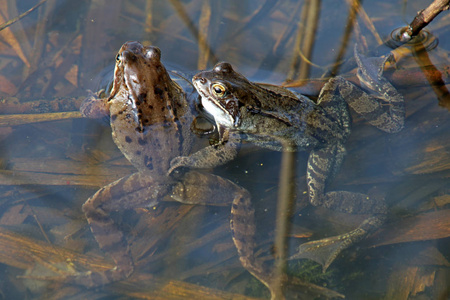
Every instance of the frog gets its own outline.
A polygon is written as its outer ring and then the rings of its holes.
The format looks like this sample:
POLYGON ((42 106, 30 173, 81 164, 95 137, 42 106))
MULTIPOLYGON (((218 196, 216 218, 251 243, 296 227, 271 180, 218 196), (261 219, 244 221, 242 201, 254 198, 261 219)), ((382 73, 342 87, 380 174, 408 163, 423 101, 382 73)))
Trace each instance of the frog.
MULTIPOLYGON (((251 82, 246 77, 235 71, 230 63, 222 62, 215 65, 213 69, 200 72, 193 77, 192 81, 200 96, 203 108, 214 118, 219 134, 221 144, 249 142, 264 148, 277 151, 306 151, 309 155, 307 163, 306 177, 309 202, 314 206, 320 206, 343 213, 370 215, 357 228, 347 233, 301 244, 289 259, 308 258, 320 263, 325 271, 343 250, 362 240, 379 228, 386 219, 387 209, 384 196, 375 190, 369 191, 367 194, 347 191, 328 191, 327 186, 338 172, 346 153, 345 144, 351 132, 352 120, 350 110, 354 111, 370 124, 387 133, 396 133, 402 130, 405 116, 404 101, 403 97, 383 75, 384 67, 387 61, 393 58, 392 54, 381 57, 367 57, 360 53, 355 44, 354 55, 358 67, 357 76, 361 84, 358 86, 340 76, 330 78, 320 91, 317 101, 285 88, 251 82)), ((255 260, 252 245, 237 244, 242 264, 253 274, 257 274, 255 260)), ((195 165, 188 157, 178 157, 172 163, 172 168, 181 165, 195 165)), ((240 209, 238 204, 235 209, 245 212, 250 209, 240 209)), ((241 232, 246 229, 235 229, 241 232)))
POLYGON ((185 204, 226 206, 250 201, 250 195, 245 189, 228 180, 205 171, 184 169, 169 172, 171 162, 175 157, 188 155, 195 162, 198 169, 212 167, 228 160, 227 155, 235 150, 229 149, 222 153, 225 148, 208 146, 193 150, 199 138, 191 127, 198 113, 195 97, 195 90, 189 81, 172 79, 169 73, 161 61, 161 50, 154 46, 145 46, 135 41, 130 41, 123 44, 116 57, 113 83, 109 96, 102 98, 92 94, 82 103, 80 110, 84 117, 93 119, 109 117, 113 140, 127 160, 136 168, 136 172, 119 179, 101 188, 81 206, 90 229, 100 249, 111 257, 115 264, 114 268, 103 271, 76 272, 58 280, 91 288, 105 285, 128 278, 133 272, 135 268, 126 237, 111 216, 112 212, 131 209, 152 208, 164 201, 175 201, 185 204))

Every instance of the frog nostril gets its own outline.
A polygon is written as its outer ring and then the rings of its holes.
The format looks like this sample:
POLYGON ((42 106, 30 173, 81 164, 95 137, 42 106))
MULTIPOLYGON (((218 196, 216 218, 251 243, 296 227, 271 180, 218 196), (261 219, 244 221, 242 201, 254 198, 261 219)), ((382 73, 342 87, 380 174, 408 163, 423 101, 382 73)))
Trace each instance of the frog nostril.
POLYGON ((199 80, 201 84, 206 84, 207 80, 204 78, 200 78, 199 80))

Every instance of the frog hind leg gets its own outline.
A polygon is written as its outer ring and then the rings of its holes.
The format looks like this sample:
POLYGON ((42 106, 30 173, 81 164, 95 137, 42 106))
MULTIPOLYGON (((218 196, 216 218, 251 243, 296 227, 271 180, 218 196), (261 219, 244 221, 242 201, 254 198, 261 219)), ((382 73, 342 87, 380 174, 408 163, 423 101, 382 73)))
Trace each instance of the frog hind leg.
POLYGON ((271 290, 271 272, 268 267, 263 262, 255 256, 255 242, 254 238, 256 230, 254 211, 251 201, 251 197, 248 191, 241 187, 224 178, 210 174, 206 174, 195 171, 189 171, 180 182, 175 185, 171 197, 173 200, 193 204, 206 204, 210 205, 231 204, 231 213, 230 226, 232 234, 232 238, 238 253, 239 259, 243 267, 271 290))
POLYGON ((302 280, 298 278, 289 276, 285 273, 279 274, 280 280, 275 280, 274 268, 261 259, 255 256, 255 249, 256 245, 255 238, 256 231, 255 218, 255 212, 251 202, 250 194, 245 190, 239 188, 231 194, 233 198, 231 209, 231 216, 230 225, 232 234, 232 238, 238 252, 239 259, 243 267, 268 288, 271 294, 271 299, 281 299, 277 292, 280 288, 276 285, 281 284, 285 294, 295 292, 296 298, 300 294, 309 299, 316 298, 320 296, 326 296, 327 298, 342 297, 340 294, 320 286, 302 280))
POLYGON ((254 256, 255 243, 254 238, 256 230, 254 211, 251 201, 251 197, 248 191, 226 179, 215 175, 202 173, 195 171, 190 171, 184 176, 182 181, 175 185, 171 196, 174 200, 186 203, 197 204, 206 204, 210 205, 231 204, 231 214, 230 225, 233 241, 237 249, 240 261, 245 268, 267 286, 269 286, 270 278, 269 274, 270 272, 263 263, 254 256))
POLYGON ((320 263, 325 271, 340 253, 345 249, 363 239, 369 234, 381 226, 385 220, 386 214, 386 208, 383 197, 375 193, 364 194, 346 191, 337 191, 325 192, 325 188, 327 183, 333 176, 339 168, 345 154, 345 150, 342 144, 335 144, 327 147, 314 150, 310 153, 308 161, 307 180, 310 200, 313 205, 320 206, 337 211, 353 214, 371 214, 371 216, 351 232, 336 236, 306 243, 299 246, 296 254, 289 259, 308 258, 320 263))
POLYGON ((85 286, 90 288, 100 286, 128 278, 134 270, 133 260, 129 248, 128 243, 123 233, 119 230, 111 217, 111 212, 126 209, 132 209, 140 207, 151 207, 157 204, 159 199, 164 195, 168 193, 169 185, 165 182, 160 183, 152 179, 149 174, 139 173, 135 173, 122 178, 104 187, 99 190, 85 202, 82 209, 85 214, 91 230, 101 250, 108 254, 114 261, 117 267, 103 271, 92 271, 76 273, 72 275, 65 276, 59 280, 67 283, 85 286))
POLYGON ((201 205, 226 206, 230 205, 235 197, 249 197, 248 193, 245 189, 222 177, 207 173, 196 171, 189 171, 182 176, 173 187, 170 195, 170 199, 166 197, 164 200, 169 201, 171 200, 186 204, 201 205))
POLYGON ((349 106, 358 114, 368 121, 372 125, 383 131, 390 133, 394 133, 398 132, 403 128, 405 116, 404 99, 394 86, 382 76, 385 63, 393 57, 392 53, 384 58, 374 57, 369 58, 359 53, 355 44, 354 54, 358 67, 357 77, 359 78, 361 84, 365 89, 360 88, 348 82, 346 84, 350 86, 345 89, 340 89, 349 106))
POLYGON ((117 227, 110 216, 113 211, 155 206, 161 201, 175 201, 186 204, 221 205, 229 205, 235 196, 248 197, 248 192, 229 181, 220 177, 195 171, 190 171, 182 176, 179 180, 171 180, 165 177, 160 180, 152 178, 148 173, 136 173, 122 178, 101 189, 86 201, 82 208, 85 214, 93 234, 101 250, 108 254, 115 261, 116 267, 103 271, 90 271, 66 276, 55 280, 90 287, 97 287, 128 278, 134 272, 134 265, 128 243, 123 233, 117 227))
MULTIPOLYGON (((275 281, 273 277, 273 270, 262 260, 255 256, 255 249, 256 245, 255 240, 256 228, 254 214, 255 212, 251 202, 250 196, 249 194, 236 197, 233 200, 231 211, 231 216, 230 225, 232 233, 232 238, 238 252, 239 259, 243 267, 268 288, 271 294, 271 299, 275 299, 276 289, 274 285, 275 281)), ((287 277, 282 278, 281 282, 286 283, 287 277)))
POLYGON ((269 269, 263 263, 254 256, 255 242, 254 237, 256 232, 256 228, 254 216, 255 212, 251 202, 250 195, 246 196, 234 197, 231 209, 231 216, 230 225, 232 233, 232 237, 238 251, 240 261, 245 268, 267 286, 270 288, 269 269))

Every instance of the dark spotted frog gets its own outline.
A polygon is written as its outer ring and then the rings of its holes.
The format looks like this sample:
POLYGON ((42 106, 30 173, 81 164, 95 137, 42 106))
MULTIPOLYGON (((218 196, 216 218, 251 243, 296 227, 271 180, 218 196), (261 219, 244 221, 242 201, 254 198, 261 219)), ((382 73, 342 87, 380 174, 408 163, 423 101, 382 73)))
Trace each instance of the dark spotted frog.
MULTIPOLYGON (((373 125, 386 132, 393 133, 400 131, 403 127, 404 119, 404 101, 402 96, 382 75, 385 63, 391 56, 383 58, 368 58, 360 54, 355 46, 354 54, 358 67, 358 77, 362 86, 357 86, 339 76, 330 79, 322 89, 316 102, 283 88, 276 88, 251 82, 235 71, 230 64, 225 62, 219 63, 211 70, 201 72, 194 76, 193 83, 201 97, 201 102, 205 110, 214 117, 219 132, 222 145, 229 143, 238 144, 244 139, 262 147, 279 151, 309 151, 307 170, 307 183, 310 202, 314 205, 352 214, 370 214, 369 218, 353 231, 337 236, 302 244, 293 258, 308 258, 318 261, 326 270, 342 250, 361 240, 380 226, 385 219, 386 209, 383 196, 376 193, 367 194, 345 191, 327 191, 326 186, 338 171, 345 155, 345 144, 351 131, 350 108, 373 125)), ((252 249, 239 249, 243 265, 254 274, 258 273, 252 249)), ((179 157, 171 164, 190 165, 189 159, 179 157)))
POLYGON ((226 148, 205 147, 198 151, 192 150, 198 138, 190 128, 196 114, 196 108, 193 93, 189 93, 189 85, 192 92, 195 91, 188 80, 183 88, 171 78, 161 61, 161 51, 156 47, 151 46, 145 47, 137 42, 127 42, 121 48, 116 57, 113 86, 108 98, 99 99, 93 95, 82 103, 81 112, 85 117, 94 118, 109 116, 113 140, 124 155, 136 168, 138 172, 122 178, 100 189, 86 201, 82 208, 93 234, 101 249, 112 257, 117 267, 103 272, 88 272, 75 274, 65 281, 90 287, 103 285, 129 277, 134 269, 133 260, 125 237, 111 217, 111 212, 129 209, 153 207, 164 200, 193 204, 228 205, 235 202, 244 203, 250 198, 246 190, 223 178, 206 173, 184 169, 169 173, 170 161, 179 156, 189 156, 198 168, 207 168, 223 163, 234 150, 229 148, 225 154, 220 153, 226 148))

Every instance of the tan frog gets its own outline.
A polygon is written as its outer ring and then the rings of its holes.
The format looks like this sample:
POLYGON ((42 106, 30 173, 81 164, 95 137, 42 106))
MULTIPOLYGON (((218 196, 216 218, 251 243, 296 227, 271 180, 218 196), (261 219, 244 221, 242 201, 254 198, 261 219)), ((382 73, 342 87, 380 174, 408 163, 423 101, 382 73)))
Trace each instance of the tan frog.
MULTIPOLYGON (((250 198, 246 190, 221 177, 195 171, 180 170, 168 176, 169 165, 172 159, 179 156, 189 156, 199 168, 211 167, 221 163, 229 154, 221 154, 223 148, 207 147, 195 153, 191 153, 197 137, 190 129, 196 111, 192 95, 186 92, 171 78, 160 60, 161 52, 157 47, 145 47, 137 42, 127 42, 121 48, 116 57, 113 86, 109 97, 102 99, 92 96, 83 103, 81 111, 85 117, 98 118, 109 114, 114 142, 125 156, 136 168, 138 172, 120 179, 100 189, 82 206, 92 232, 101 249, 112 257, 116 264, 115 268, 102 272, 87 272, 70 276, 65 281, 90 287, 102 285, 126 278, 133 272, 134 267, 126 239, 111 218, 111 212, 137 208, 154 206, 164 199, 193 204, 225 205, 234 202, 245 203, 250 198)), ((184 89, 189 90, 189 84, 184 89)))

